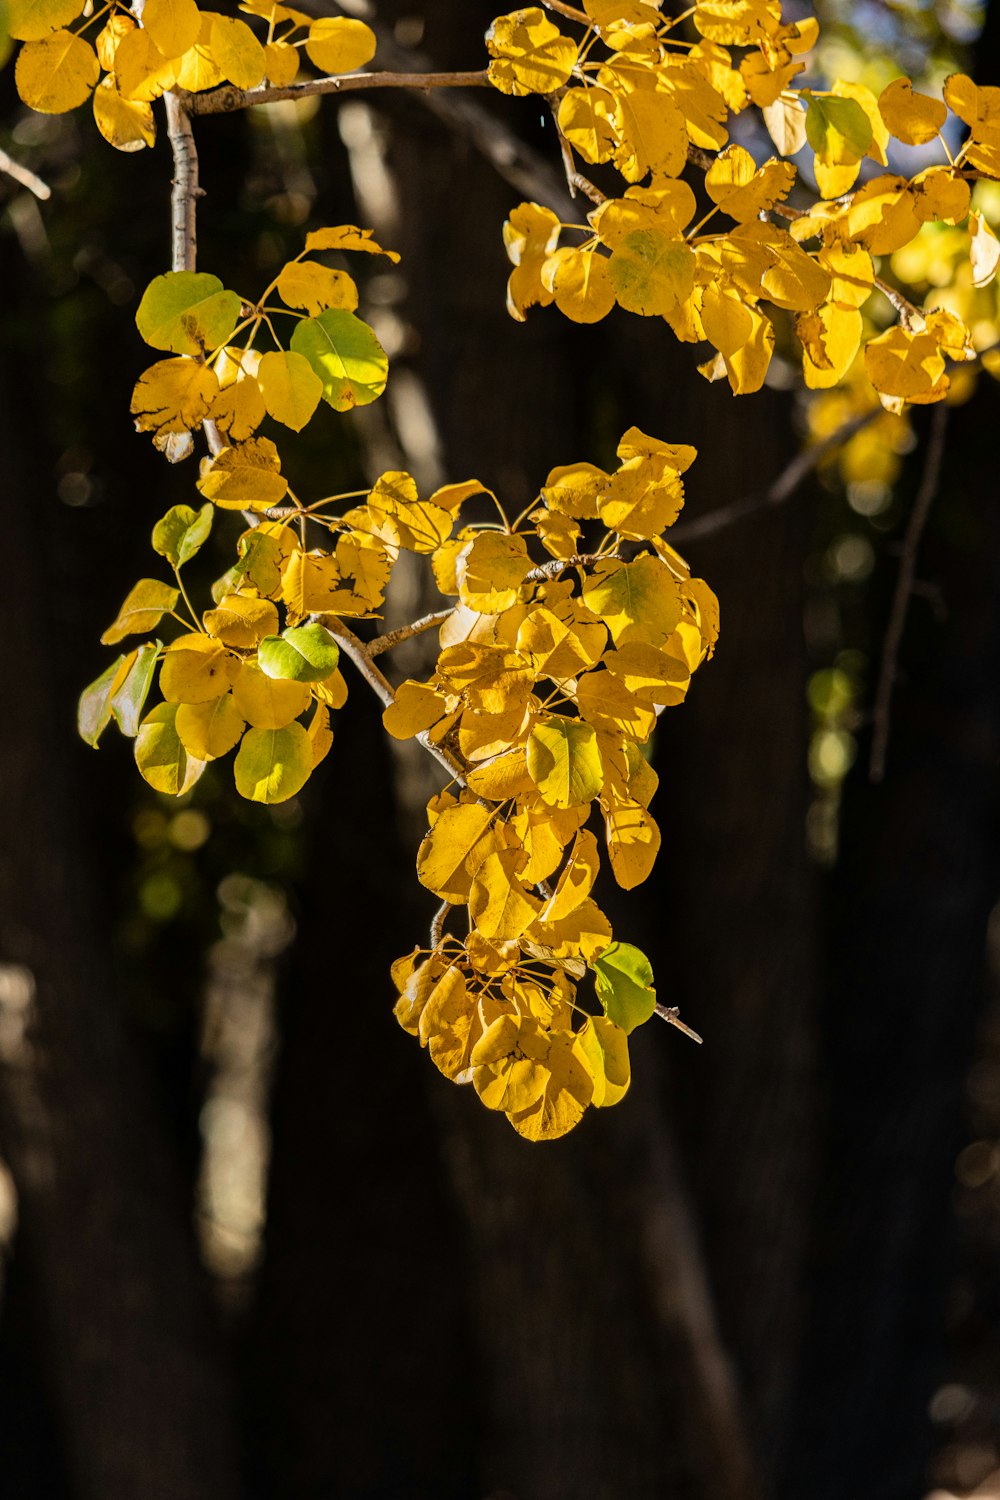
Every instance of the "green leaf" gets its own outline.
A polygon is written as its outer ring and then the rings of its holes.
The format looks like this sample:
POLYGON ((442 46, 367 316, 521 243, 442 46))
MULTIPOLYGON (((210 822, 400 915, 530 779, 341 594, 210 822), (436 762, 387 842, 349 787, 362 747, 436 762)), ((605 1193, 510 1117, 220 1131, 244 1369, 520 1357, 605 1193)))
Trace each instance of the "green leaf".
POLYGON ((190 757, 178 736, 176 728, 177 703, 160 703, 148 714, 139 727, 135 745, 135 757, 141 776, 156 790, 170 795, 179 796, 193 786, 203 772, 206 762, 190 757))
POLYGON ((166 558, 174 568, 178 568, 191 559, 198 552, 210 533, 214 511, 213 506, 207 502, 198 511, 187 505, 173 506, 154 527, 152 535, 152 545, 155 551, 166 558))
POLYGON ((339 660, 339 647, 331 632, 318 623, 304 626, 288 628, 279 636, 268 636, 261 641, 258 648, 258 662, 263 672, 272 679, 288 679, 300 682, 318 682, 326 679, 336 668, 339 660))
POLYGON ((101 734, 110 721, 112 716, 111 699, 127 673, 126 662, 138 653, 133 652, 127 657, 125 653, 118 656, 98 678, 85 688, 78 701, 77 725, 79 736, 90 746, 96 748, 101 734))
POLYGON ((860 160, 872 143, 873 135, 872 124, 864 110, 856 100, 827 94, 820 96, 803 91, 803 96, 809 99, 806 121, 806 134, 808 142, 821 160, 828 165, 849 165, 860 160))
POLYGON ((587 803, 599 792, 603 784, 603 769, 594 728, 585 722, 559 715, 552 715, 538 721, 532 729, 527 742, 527 770, 545 802, 551 806, 566 808, 587 803))
POLYGON ((162 649, 162 642, 145 643, 134 653, 135 659, 121 684, 110 699, 110 708, 123 735, 134 738, 138 734, 140 716, 151 685, 157 661, 162 649))
POLYGON ((164 614, 173 610, 179 598, 179 590, 154 579, 141 579, 132 589, 123 603, 116 618, 100 637, 103 645, 115 644, 129 635, 155 629, 164 614))
POLYGON ((333 308, 325 311, 315 318, 299 321, 291 338, 291 349, 305 357, 323 383, 323 397, 335 410, 342 411, 373 402, 384 391, 388 370, 388 361, 373 331, 368 325, 346 310, 333 308))
POLYGON ((193 272, 168 272, 154 279, 142 297, 136 316, 136 325, 141 336, 151 347, 180 354, 194 355, 213 350, 226 342, 238 323, 241 303, 236 293, 225 290, 221 281, 213 275, 193 272))
POLYGON ((598 956, 590 961, 590 967, 594 971, 596 993, 609 1019, 628 1033, 651 1018, 655 1011, 656 993, 653 987, 653 971, 648 959, 636 946, 615 941, 598 956))
POLYGON ((242 796, 250 800, 269 804, 280 803, 294 796, 307 781, 313 768, 312 747, 308 732, 301 724, 294 723, 278 729, 251 728, 244 735, 234 762, 234 772, 237 789, 242 796))

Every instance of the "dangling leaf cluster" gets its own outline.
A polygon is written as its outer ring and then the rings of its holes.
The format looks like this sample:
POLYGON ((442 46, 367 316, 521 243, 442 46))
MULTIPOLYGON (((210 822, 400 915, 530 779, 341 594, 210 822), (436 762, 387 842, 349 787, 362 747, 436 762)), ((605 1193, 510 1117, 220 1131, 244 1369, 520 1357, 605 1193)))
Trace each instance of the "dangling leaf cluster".
POLYGON ((1000 178, 1000 94, 957 74, 946 80, 943 101, 915 91, 909 78, 896 78, 877 96, 863 85, 838 81, 825 91, 794 86, 819 35, 815 18, 785 22, 779 0, 704 0, 676 19, 645 0, 583 0, 582 36, 567 35, 537 6, 500 17, 488 33, 491 82, 504 93, 548 95, 564 149, 587 168, 608 166, 622 185, 609 197, 580 177, 596 204, 583 224, 563 224, 549 208, 529 202, 513 211, 504 231, 511 271, 507 306, 518 320, 534 305, 552 305, 578 323, 598 322, 614 308, 665 320, 681 342, 707 344, 713 352, 698 369, 709 380, 725 378, 737 395, 758 390, 766 378, 783 314, 791 315, 806 386, 819 390, 839 384, 863 348, 865 375, 888 410, 940 401, 949 393, 949 367, 974 359, 977 350, 967 324, 942 307, 925 315, 880 276, 882 260, 918 238, 926 225, 967 225, 968 250, 980 285, 994 276, 1000 251, 993 229, 970 205, 970 180, 1000 178), (730 134, 732 118, 756 108, 778 152, 760 165, 730 134), (893 140, 907 147, 937 142, 946 161, 907 177, 888 169, 893 140), (886 295, 899 320, 882 332, 864 310, 876 290, 886 295), (802 188, 799 167, 786 159, 809 145, 819 198, 802 188), (943 135, 950 112, 968 133, 954 156, 943 135), (695 166, 702 201, 681 173, 695 166), (683 24, 689 16, 697 41, 686 40, 683 24))

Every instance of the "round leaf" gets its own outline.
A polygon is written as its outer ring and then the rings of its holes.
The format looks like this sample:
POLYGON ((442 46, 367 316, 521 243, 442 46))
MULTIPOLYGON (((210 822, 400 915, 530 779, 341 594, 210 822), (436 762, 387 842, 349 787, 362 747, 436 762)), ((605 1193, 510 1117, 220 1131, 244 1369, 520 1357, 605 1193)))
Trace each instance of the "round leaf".
POLYGON ((263 672, 270 678, 291 680, 306 683, 322 681, 334 671, 339 662, 339 650, 335 637, 322 625, 312 624, 305 626, 286 629, 281 636, 270 636, 261 641, 258 651, 258 662, 263 672))
POLYGON ((155 551, 166 558, 174 568, 179 568, 197 553, 210 533, 214 512, 212 504, 207 502, 197 511, 186 505, 173 506, 154 527, 152 535, 152 545, 155 551))
POLYGON ((146 289, 136 315, 136 325, 141 336, 152 347, 182 354, 196 355, 225 343, 235 328, 239 318, 240 300, 236 294, 225 290, 221 281, 213 275, 193 272, 168 272, 154 279, 146 289))
POLYGON ((271 417, 296 431, 300 431, 310 420, 323 394, 323 383, 305 356, 295 352, 278 351, 265 354, 261 360, 256 375, 266 410, 271 417))
POLYGON ((372 329, 353 314, 343 309, 330 308, 315 318, 299 321, 291 339, 291 349, 306 359, 322 382, 324 399, 336 410, 343 411, 373 402, 384 391, 388 370, 388 361, 372 329))
POLYGON ((609 1019, 627 1034, 651 1018, 655 1011, 656 993, 653 987, 653 971, 648 959, 641 950, 630 944, 614 942, 589 962, 594 973, 596 993, 609 1019))
POLYGON ((40 40, 27 42, 22 48, 15 67, 15 80, 18 93, 24 102, 39 113, 57 114, 70 111, 86 101, 97 83, 100 71, 98 60, 93 48, 83 39, 66 30, 59 30, 40 40))
POLYGON ((308 732, 302 725, 295 723, 278 729, 251 728, 244 736, 234 762, 234 772, 237 789, 246 799, 269 804, 281 803, 296 795, 308 779, 313 767, 313 751, 308 732))

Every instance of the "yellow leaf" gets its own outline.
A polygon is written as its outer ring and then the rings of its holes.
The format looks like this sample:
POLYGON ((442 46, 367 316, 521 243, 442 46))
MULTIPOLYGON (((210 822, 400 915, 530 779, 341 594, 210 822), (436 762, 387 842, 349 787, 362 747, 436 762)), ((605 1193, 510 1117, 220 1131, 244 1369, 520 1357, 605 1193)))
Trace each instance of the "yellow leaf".
MULTIPOLYGON (((145 371, 134 388, 130 409, 135 418, 137 431, 151 431, 158 435, 184 432, 198 427, 207 415, 219 392, 218 380, 213 371, 194 359, 183 356, 159 361, 145 371)), ((149 109, 149 105, 138 105, 121 101, 125 109, 149 109)), ((95 94, 95 102, 105 92, 103 85, 95 94)))
POLYGON ((177 706, 175 723, 178 737, 190 756, 206 762, 224 755, 235 746, 243 734, 245 724, 229 692, 219 697, 196 704, 182 703, 177 706))
POLYGON ((554 296, 544 288, 541 279, 542 266, 557 245, 561 228, 559 218, 549 209, 533 203, 522 203, 512 212, 503 229, 503 239, 508 258, 515 268, 507 283, 507 310, 517 321, 524 321, 527 309, 534 305, 549 305, 554 296))
POLYGON ((690 671, 685 663, 657 647, 638 640, 626 642, 605 654, 604 661, 608 671, 621 680, 626 690, 645 703, 653 704, 674 705, 684 700, 690 680, 690 671))
POLYGON ((212 48, 214 15, 210 13, 202 13, 197 43, 189 48, 177 61, 177 83, 180 88, 193 92, 215 87, 224 81, 224 75, 212 48))
POLYGON ((729 146, 716 158, 705 177, 706 190, 714 203, 732 218, 742 222, 754 219, 786 197, 795 181, 797 169, 791 164, 771 159, 758 169, 749 153, 741 146, 734 144, 729 146))
POLYGON ((324 73, 334 75, 352 72, 363 68, 375 55, 377 44, 374 32, 362 21, 345 17, 323 17, 310 25, 305 49, 311 61, 324 73))
POLYGON ((155 143, 156 131, 152 109, 149 104, 125 99, 118 91, 113 77, 109 75, 103 79, 93 93, 93 107, 96 124, 102 136, 115 148, 124 152, 133 152, 155 143))
POLYGON ((189 755, 179 738, 176 727, 177 706, 171 703, 163 703, 156 706, 142 721, 135 742, 135 759, 141 775, 155 790, 169 795, 180 796, 191 788, 203 772, 206 763, 189 755))
POLYGON ((609 945, 612 938, 612 928, 606 917, 589 896, 570 912, 556 920, 540 919, 531 930, 531 934, 557 958, 581 958, 586 962, 609 945))
POLYGON ((241 671, 241 662, 220 643, 205 635, 191 633, 174 640, 166 647, 160 674, 160 688, 165 699, 173 703, 201 703, 220 697, 230 689, 241 671))
POLYGON ((831 275, 830 302, 842 307, 859 308, 865 303, 873 290, 874 268, 871 257, 861 246, 835 241, 820 248, 818 257, 820 265, 831 275))
POLYGON ((5 18, 5 29, 11 38, 25 42, 41 40, 52 32, 67 26, 84 11, 84 0, 8 0, 5 18))
POLYGON ((143 28, 135 28, 120 38, 114 57, 114 68, 117 87, 125 99, 140 102, 151 102, 176 84, 179 59, 167 59, 158 50, 148 32, 143 28))
POLYGON ((655 727, 656 715, 651 703, 640 699, 626 688, 623 680, 604 671, 588 673, 578 680, 576 696, 580 712, 588 721, 599 729, 616 731, 642 742, 646 741, 655 727))
POLYGON ((862 244, 874 255, 888 254, 908 243, 920 230, 920 221, 915 211, 910 186, 905 178, 884 174, 866 183, 854 194, 847 212, 847 229, 851 239, 862 244))
POLYGON ((155 629, 163 615, 173 610, 179 598, 179 590, 154 579, 142 579, 132 588, 122 605, 115 620, 101 635, 101 644, 116 644, 130 634, 143 633, 155 629))
POLYGON ((671 98, 661 92, 638 90, 632 93, 618 92, 614 95, 615 105, 614 125, 618 143, 614 153, 615 165, 627 182, 638 183, 650 173, 657 177, 673 177, 683 170, 687 156, 688 137, 683 114, 671 98))
POLYGON ((415 480, 404 472, 390 471, 381 475, 369 493, 368 508, 377 524, 391 521, 395 544, 422 554, 432 554, 449 536, 453 523, 452 513, 430 502, 420 502, 415 480))
POLYGON ((869 379, 880 395, 921 404, 933 403, 943 398, 947 392, 949 383, 945 370, 945 361, 937 342, 930 333, 910 333, 901 326, 895 326, 868 342, 865 349, 865 368, 869 379))
POLYGON ((550 94, 561 88, 568 82, 578 57, 578 48, 570 38, 563 36, 538 7, 529 7, 500 17, 493 21, 486 34, 487 47, 491 57, 488 73, 490 83, 506 94, 521 96, 531 93, 550 94))
POLYGON ((541 796, 550 805, 563 808, 589 803, 599 792, 603 783, 603 773, 594 727, 582 721, 559 715, 548 715, 537 719, 528 737, 526 753, 528 771, 541 796))
POLYGON ((284 267, 277 280, 277 290, 282 299, 289 307, 304 309, 311 317, 328 308, 335 307, 354 312, 358 306, 358 293, 356 283, 346 272, 328 268, 318 261, 292 261, 284 267))
POLYGON ((600 87, 570 88, 560 101, 558 113, 559 126, 563 135, 586 162, 593 164, 609 161, 615 148, 613 125, 616 101, 613 95, 600 87))
POLYGON ((383 249, 373 238, 373 230, 361 229, 354 225, 341 225, 333 227, 326 227, 309 232, 306 237, 305 248, 306 252, 321 251, 355 251, 384 256, 395 263, 401 258, 397 252, 383 249))
POLYGON ((498 1016, 476 1044, 471 1053, 472 1079, 478 1095, 487 1108, 498 1110, 524 1110, 536 1105, 543 1095, 551 1076, 546 1062, 551 1046, 550 1037, 534 1019, 508 1013, 498 1016))
POLYGON ((681 610, 676 581, 666 564, 654 556, 643 556, 630 563, 608 558, 598 562, 583 585, 583 597, 588 607, 605 621, 616 644, 637 639, 657 646, 667 639, 680 619, 681 610))
POLYGON ((555 1139, 564 1135, 578 1123, 593 1096, 594 1082, 588 1061, 574 1033, 568 1030, 554 1033, 545 1061, 549 1070, 543 1095, 536 1103, 527 1108, 508 1112, 508 1118, 516 1131, 527 1139, 537 1141, 555 1139))
POLYGON ((928 222, 937 219, 949 224, 957 224, 964 220, 968 214, 970 205, 970 184, 960 177, 953 175, 951 168, 944 166, 926 168, 911 181, 911 191, 914 210, 920 221, 928 222))
POLYGON ((323 703, 317 703, 316 708, 307 730, 310 742, 313 768, 320 764, 332 748, 333 738, 329 709, 323 703))
POLYGON ((265 49, 248 26, 237 18, 211 13, 210 46, 213 59, 221 72, 236 88, 252 89, 261 83, 265 75, 266 63, 265 49))
POLYGON ((799 99, 780 95, 773 102, 762 107, 762 113, 765 125, 772 140, 782 156, 794 156, 806 143, 806 112, 799 99))
POLYGON ((394 739, 405 740, 430 729, 442 719, 456 701, 439 692, 432 684, 408 680, 400 684, 396 691, 394 701, 386 707, 383 713, 383 725, 394 739))
POLYGON ((240 714, 253 727, 263 729, 281 729, 295 720, 309 707, 311 697, 309 684, 288 679, 275 679, 266 675, 255 662, 244 662, 233 686, 233 700, 240 714))
MULTIPOLYGON (((481 1034, 482 1027, 475 999, 469 992, 464 974, 453 965, 438 976, 428 964, 431 970, 425 999, 419 1016, 418 1029, 421 1045, 427 1047, 432 1060, 444 1076, 455 1081, 469 1081, 461 1076, 468 1067, 471 1050, 481 1034)), ((397 1015, 402 1005, 402 1000, 397 1008, 397 1015)))
POLYGON ((527 768, 524 747, 517 747, 473 768, 467 775, 467 785, 476 795, 495 801, 502 802, 532 788, 534 784, 527 768))
POLYGON ((861 343, 863 328, 862 314, 855 308, 845 308, 828 302, 815 313, 802 314, 796 321, 796 332, 803 346, 803 369, 806 386, 811 389, 829 388, 840 383, 851 366, 861 343))
POLYGON ((109 18, 96 38, 95 45, 100 65, 108 72, 113 72, 115 68, 115 60, 118 47, 123 38, 136 29, 136 23, 130 14, 123 12, 115 12, 109 18))
POLYGON ((242 442, 250 438, 265 416, 264 404, 256 378, 260 358, 255 351, 232 350, 227 347, 216 361, 215 370, 221 387, 220 394, 213 403, 209 416, 227 436, 231 444, 242 442))
POLYGON ((253 595, 232 593, 222 597, 216 609, 204 613, 204 625, 209 634, 231 649, 242 650, 253 650, 265 636, 277 633, 279 621, 277 608, 270 600, 259 598, 253 595))
POLYGON ((718 280, 704 288, 700 313, 705 336, 724 357, 731 358, 749 342, 754 330, 754 318, 752 310, 744 302, 739 292, 732 286, 718 280))
POLYGON ((602 801, 605 819, 605 829, 611 865, 616 882, 624 889, 632 889, 648 877, 660 846, 660 836, 658 828, 652 817, 640 804, 620 795, 612 788, 608 788, 602 801))
POLYGON ((682 239, 669 236, 652 227, 631 232, 617 244, 610 257, 609 270, 617 301, 623 309, 645 316, 663 316, 690 297, 694 283, 695 254, 682 239))
POLYGON ((613 249, 628 235, 638 229, 653 228, 672 236, 679 235, 695 215, 697 204, 691 188, 683 181, 663 181, 652 187, 630 187, 621 199, 609 199, 590 212, 588 219, 595 232, 608 248, 613 249))
POLYGON ((888 84, 878 98, 878 107, 887 128, 898 140, 909 145, 924 145, 935 139, 947 117, 947 108, 942 102, 927 95, 914 92, 910 78, 900 77, 888 84))
POLYGON ((594 1093, 591 1102, 595 1107, 608 1107, 620 1101, 628 1090, 630 1079, 630 1066, 627 1034, 606 1016, 590 1017, 577 1034, 578 1044, 594 1077, 594 1093))
POLYGON ((561 873, 554 893, 546 902, 539 914, 539 921, 545 923, 556 923, 576 910, 589 896, 599 871, 600 864, 597 841, 592 833, 585 829, 578 833, 566 865, 561 873))
POLYGON ((471 885, 469 900, 470 913, 479 932, 490 941, 513 941, 520 937, 536 919, 540 903, 528 895, 516 872, 518 865, 523 863, 522 851, 514 848, 488 854, 476 872, 471 885))
POLYGON ((257 381, 267 414, 295 431, 300 431, 308 422, 318 406, 323 390, 322 382, 306 359, 301 355, 291 351, 274 351, 263 355, 257 373, 257 381))
POLYGON ((59 30, 39 40, 26 42, 21 48, 15 67, 15 83, 21 99, 38 113, 57 114, 70 111, 86 101, 97 83, 100 71, 97 57, 92 46, 82 38, 66 30, 59 30))
POLYGON ((145 0, 142 12, 142 23, 159 52, 166 58, 179 58, 198 42, 201 25, 201 14, 195 0, 145 0))
POLYGON ((480 613, 502 613, 516 602, 519 588, 532 566, 523 537, 484 530, 467 544, 457 560, 456 572, 461 598, 468 607, 480 613))
POLYGON ((424 886, 454 904, 465 904, 468 900, 472 877, 495 843, 490 826, 494 810, 477 803, 454 806, 441 813, 419 847, 417 859, 417 877, 424 886))
POLYGON ((974 212, 969 215, 970 251, 974 287, 985 287, 993 280, 1000 260, 1000 241, 982 214, 974 212))
POLYGON ((550 472, 541 492, 542 498, 550 509, 577 519, 596 519, 598 514, 597 501, 601 489, 607 484, 609 475, 589 462, 556 467, 550 472))
POLYGON ((208 463, 197 483, 198 488, 205 497, 222 508, 235 509, 266 510, 278 504, 287 492, 288 482, 280 473, 280 460, 275 445, 267 438, 255 438, 224 449, 208 463))
POLYGON ((265 45, 265 75, 271 84, 278 87, 284 87, 293 82, 299 72, 299 51, 293 46, 284 42, 272 42, 265 45))
POLYGON ((615 290, 610 279, 608 258, 594 251, 585 251, 572 248, 556 250, 543 265, 542 282, 552 294, 557 308, 574 322, 589 324, 602 320, 615 305, 615 290))

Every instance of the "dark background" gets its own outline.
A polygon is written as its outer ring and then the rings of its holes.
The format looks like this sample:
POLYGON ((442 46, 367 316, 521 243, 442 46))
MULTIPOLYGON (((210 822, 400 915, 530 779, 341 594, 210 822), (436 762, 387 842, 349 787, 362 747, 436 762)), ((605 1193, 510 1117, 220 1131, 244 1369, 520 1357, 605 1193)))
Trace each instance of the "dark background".
MULTIPOLYGON (((867 780, 871 702, 904 530, 922 470, 929 414, 878 527, 849 510, 834 473, 683 548, 722 599, 719 654, 656 734, 663 848, 653 877, 626 900, 607 892, 617 929, 651 953, 661 995, 707 1038, 703 1048, 654 1026, 635 1037, 630 1095, 559 1143, 533 1147, 439 1075, 392 1018, 388 964, 423 938, 430 912, 413 875, 424 771, 389 754, 375 701, 354 678, 331 755, 296 803, 268 811, 239 802, 224 762, 178 807, 145 788, 117 736, 94 755, 74 737, 74 699, 106 662, 97 639, 132 581, 152 570, 147 533, 169 504, 193 499, 191 463, 172 471, 130 427, 128 397, 146 360, 131 319, 143 286, 167 265, 169 150, 122 157, 103 145, 86 114, 43 121, 17 107, 6 68, 3 144, 54 185, 48 205, 6 183, 0 244, 4 313, 0 369, 0 1159, 0 1493, 15 1500, 486 1500, 902 1500, 1000 1490, 1000 1130, 998 766, 1000 762, 1000 546, 994 382, 954 409, 901 654, 885 782, 867 780), (847 662, 856 697, 843 724, 857 758, 841 785, 809 780, 810 684, 836 661, 847 662), (832 542, 846 534, 871 542, 875 568, 860 581, 823 569, 832 542)), ((285 450, 304 490, 327 494, 404 465, 425 485, 475 474, 521 509, 555 463, 607 460, 626 425, 698 446, 686 519, 764 492, 801 446, 802 413, 788 390, 734 401, 664 329, 620 313, 588 330, 541 311, 520 327, 504 313, 501 220, 522 196, 477 150, 475 117, 441 118, 411 96, 383 94, 302 114, 197 121, 202 166, 199 265, 252 290, 300 246, 305 227, 355 221, 404 253, 399 272, 372 271, 364 308, 396 356, 388 396, 353 422, 328 414, 285 450)), ((378 20, 444 67, 478 67, 493 6, 480 0, 381 1, 378 20)), ((557 156, 537 102, 477 98, 474 103, 538 152, 558 193, 557 156)), ((898 41, 917 57, 944 45, 934 10, 914 8, 898 41)), ((193 573, 202 587, 227 566, 237 524, 221 526, 193 573)), ((980 83, 999 82, 994 6, 970 62, 980 83)), ((855 46, 892 11, 831 6, 855 46)))

